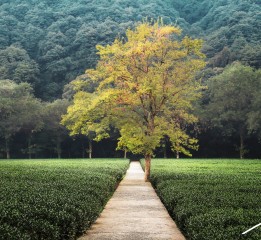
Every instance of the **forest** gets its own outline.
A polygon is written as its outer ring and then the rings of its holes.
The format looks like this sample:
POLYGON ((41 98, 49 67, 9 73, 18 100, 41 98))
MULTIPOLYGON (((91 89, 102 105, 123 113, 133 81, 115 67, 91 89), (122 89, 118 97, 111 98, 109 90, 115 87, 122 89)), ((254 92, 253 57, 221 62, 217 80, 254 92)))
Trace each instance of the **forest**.
MULTIPOLYGON (((59 158, 86 157, 91 154, 95 157, 122 157, 124 152, 115 150, 119 133, 112 129, 108 139, 93 143, 84 135, 70 136, 68 130, 60 124, 61 116, 65 114, 75 92, 72 82, 89 79, 84 70, 95 67, 98 60, 96 45, 110 45, 116 37, 123 36, 127 29, 146 19, 157 19, 161 17, 165 23, 180 27, 183 35, 204 40, 202 52, 206 55, 207 66, 196 76, 207 87, 203 90, 201 100, 195 103, 194 113, 199 118, 194 134, 199 140, 199 151, 192 151, 194 157, 261 158, 261 73, 260 69, 261 63, 261 5, 260 0, 150 0, 125 1, 115 0, 77 0, 73 1, 65 0, 58 1, 44 0, 1 0, 0 9, 0 158, 59 158)), ((173 156, 167 138, 165 143, 156 152, 156 157, 173 156)), ((87 91, 92 92, 96 86, 90 85, 87 91)))

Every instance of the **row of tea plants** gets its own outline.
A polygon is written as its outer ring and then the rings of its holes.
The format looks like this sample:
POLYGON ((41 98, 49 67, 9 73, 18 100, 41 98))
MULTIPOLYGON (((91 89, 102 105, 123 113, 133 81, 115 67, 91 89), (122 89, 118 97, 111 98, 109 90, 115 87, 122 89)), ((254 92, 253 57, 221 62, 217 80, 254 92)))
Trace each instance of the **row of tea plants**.
POLYGON ((261 240, 261 226, 243 235, 242 233, 261 222, 261 160, 188 160, 184 159, 176 160, 167 160, 153 159, 152 164, 152 172, 151 181, 159 196, 169 212, 187 239, 196 240, 235 240, 239 239, 256 240, 261 240))
POLYGON ((129 163, 125 160, 102 159, 95 159, 93 160, 22 160, 0 161, 0 239, 25 240, 38 239, 75 239, 85 231, 95 220, 114 191, 117 185, 125 173, 129 163))

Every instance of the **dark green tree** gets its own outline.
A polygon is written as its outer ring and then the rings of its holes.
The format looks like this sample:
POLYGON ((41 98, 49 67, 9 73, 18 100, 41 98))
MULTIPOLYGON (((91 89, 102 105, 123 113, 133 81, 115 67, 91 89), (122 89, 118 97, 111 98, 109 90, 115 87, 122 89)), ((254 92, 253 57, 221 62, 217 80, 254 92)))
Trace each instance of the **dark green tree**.
POLYGON ((37 63, 33 60, 30 57, 25 50, 15 46, 10 46, 5 49, 1 50, 0 51, 0 60, 1 64, 0 69, 0 79, 9 79, 14 81, 17 83, 23 82, 27 82, 33 85, 37 84, 39 80, 38 75, 39 77, 39 68, 37 63))
POLYGON ((38 114, 40 104, 38 100, 33 96, 32 91, 32 87, 27 83, 22 83, 18 84, 10 80, 1 80, 0 83, 0 135, 4 142, 4 147, 7 158, 10 158, 10 151, 11 141, 14 136, 22 129, 31 134, 34 131, 38 129, 38 124, 41 123, 36 121, 40 119, 35 118, 38 114))
POLYGON ((65 99, 58 99, 54 101, 49 103, 46 103, 44 113, 44 120, 45 126, 44 128, 48 133, 49 138, 54 142, 54 148, 58 158, 61 158, 62 154, 62 147, 61 145, 64 139, 69 135, 67 130, 64 126, 60 124, 62 115, 66 113, 67 108, 69 105, 69 101, 65 99))
POLYGON ((255 98, 253 94, 258 86, 257 78, 254 69, 237 62, 227 67, 226 67, 222 73, 208 80, 208 89, 206 93, 204 112, 204 118, 214 127, 218 127, 226 135, 232 136, 230 135, 238 136, 239 140, 239 154, 240 158, 243 158, 246 151, 244 141, 248 134, 248 116, 251 110, 250 106, 255 98))
POLYGON ((261 140, 261 71, 260 69, 255 72, 255 75, 257 84, 255 89, 253 89, 253 99, 252 103, 250 107, 250 110, 247 117, 248 117, 248 127, 251 133, 252 132, 257 133, 260 140, 261 140))

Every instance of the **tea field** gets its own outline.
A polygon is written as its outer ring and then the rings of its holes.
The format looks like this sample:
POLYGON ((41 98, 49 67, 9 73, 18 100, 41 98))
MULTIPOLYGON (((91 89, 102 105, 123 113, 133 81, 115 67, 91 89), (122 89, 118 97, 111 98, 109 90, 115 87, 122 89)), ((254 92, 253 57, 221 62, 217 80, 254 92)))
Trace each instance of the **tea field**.
POLYGON ((18 160, 0 161, 0 239, 7 240, 21 240, 42 239, 46 240, 51 239, 75 239, 85 231, 95 220, 114 191, 118 183, 124 175, 130 163, 126 160, 120 159, 94 159, 92 160, 18 160))
POLYGON ((236 240, 240 239, 257 240, 261 240, 261 225, 244 235, 242 233, 261 222, 261 160, 188 160, 186 159, 174 160, 152 159, 152 174, 151 181, 158 194, 171 215, 188 240, 236 240))

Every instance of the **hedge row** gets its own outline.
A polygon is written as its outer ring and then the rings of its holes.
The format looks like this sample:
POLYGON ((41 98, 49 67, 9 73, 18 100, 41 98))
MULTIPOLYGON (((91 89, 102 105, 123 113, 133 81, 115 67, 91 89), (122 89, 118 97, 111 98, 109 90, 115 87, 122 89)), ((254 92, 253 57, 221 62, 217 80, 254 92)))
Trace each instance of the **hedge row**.
POLYGON ((261 171, 261 160, 157 160, 152 160, 152 174, 151 181, 170 214, 183 232, 187 239, 196 240, 235 240, 239 239, 256 240, 261 240, 261 226, 244 235, 242 233, 261 222, 261 171))
POLYGON ((129 163, 125 160, 102 160, 43 160, 29 161, 25 160, 17 161, 0 161, 0 239, 25 240, 38 239, 75 239, 85 231, 95 220, 114 191, 118 183, 122 178, 126 171, 129 163))

